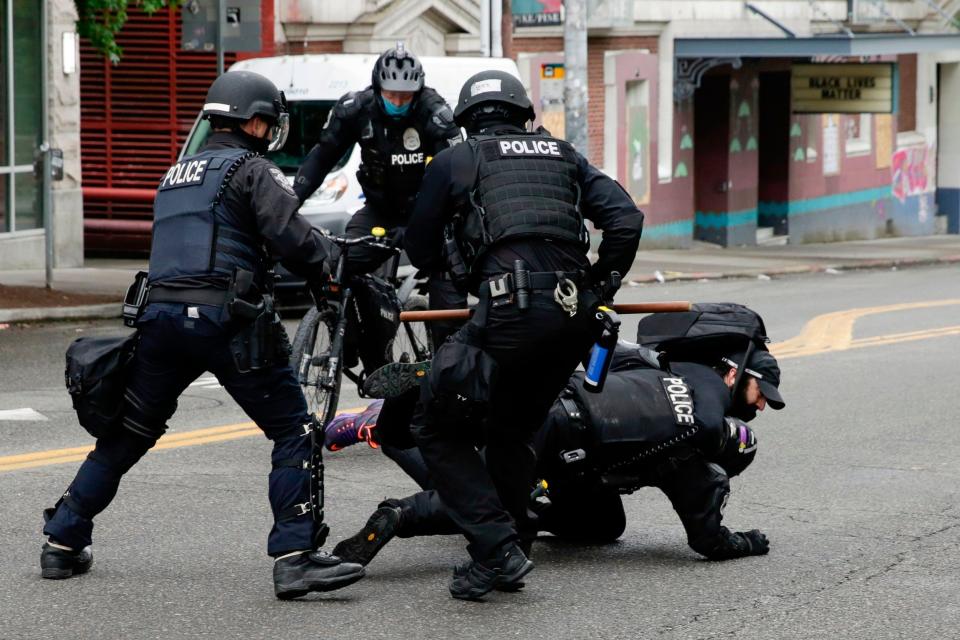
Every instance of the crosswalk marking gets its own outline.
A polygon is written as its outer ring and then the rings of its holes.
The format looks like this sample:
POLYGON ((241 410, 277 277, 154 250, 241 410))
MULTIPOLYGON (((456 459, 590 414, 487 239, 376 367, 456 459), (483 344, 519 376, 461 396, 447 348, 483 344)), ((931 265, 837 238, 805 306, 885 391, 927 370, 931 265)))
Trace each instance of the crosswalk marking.
POLYGON ((0 410, 0 420, 17 421, 46 421, 49 419, 42 414, 31 408, 18 408, 20 409, 0 410))

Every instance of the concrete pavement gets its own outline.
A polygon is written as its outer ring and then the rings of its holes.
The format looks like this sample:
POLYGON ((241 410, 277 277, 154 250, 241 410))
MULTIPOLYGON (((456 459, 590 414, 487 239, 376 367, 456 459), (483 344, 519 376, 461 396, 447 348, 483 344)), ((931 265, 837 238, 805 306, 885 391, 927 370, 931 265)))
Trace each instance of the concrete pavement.
MULTIPOLYGON (((763 278, 808 273, 960 263, 960 235, 937 235, 930 236, 816 244, 724 248, 706 243, 695 243, 691 249, 639 251, 627 279, 637 283, 732 278, 763 278)), ((120 310, 119 301, 137 270, 146 270, 146 260, 88 259, 84 268, 55 269, 54 288, 65 292, 117 295, 118 304, 91 307, 15 309, 0 309, 0 322, 90 317, 118 317, 120 310)), ((44 287, 44 272, 40 270, 0 271, 0 285, 44 287)))

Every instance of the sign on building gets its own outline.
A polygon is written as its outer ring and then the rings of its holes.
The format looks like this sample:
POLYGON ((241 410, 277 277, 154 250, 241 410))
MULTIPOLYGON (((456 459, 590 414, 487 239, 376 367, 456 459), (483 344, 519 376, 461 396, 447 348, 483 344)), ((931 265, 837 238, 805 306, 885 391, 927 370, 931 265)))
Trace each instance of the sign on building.
POLYGON ((562 21, 562 0, 512 0, 512 10, 514 25, 518 27, 560 25, 562 21))
POLYGON ((791 81, 793 113, 891 113, 893 109, 893 63, 871 63, 867 64, 793 64, 791 81))

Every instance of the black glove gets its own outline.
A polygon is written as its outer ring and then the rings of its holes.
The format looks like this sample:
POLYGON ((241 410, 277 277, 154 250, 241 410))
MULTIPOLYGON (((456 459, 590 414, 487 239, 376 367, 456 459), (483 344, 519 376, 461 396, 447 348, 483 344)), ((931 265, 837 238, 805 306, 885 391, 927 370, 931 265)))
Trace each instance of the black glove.
POLYGON ((400 226, 389 230, 386 235, 387 243, 390 247, 403 249, 404 237, 406 226, 400 226))

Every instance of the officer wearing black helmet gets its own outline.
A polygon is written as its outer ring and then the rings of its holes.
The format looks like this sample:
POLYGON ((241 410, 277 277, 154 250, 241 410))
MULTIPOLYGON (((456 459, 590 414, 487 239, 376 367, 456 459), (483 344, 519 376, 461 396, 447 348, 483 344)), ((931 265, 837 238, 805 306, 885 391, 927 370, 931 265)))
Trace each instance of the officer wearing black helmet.
POLYGON ((278 257, 287 269, 310 280, 322 278, 336 250, 298 212, 300 202, 280 170, 260 154, 282 147, 287 129, 285 96, 266 78, 253 72, 235 71, 219 76, 209 88, 203 112, 214 130, 201 151, 174 164, 160 182, 155 201, 148 298, 137 321, 139 341, 127 382, 121 424, 100 438, 57 505, 45 511, 47 541, 40 559, 44 578, 66 578, 90 569, 93 518, 111 503, 121 479, 164 433, 182 392, 205 371, 211 371, 273 443, 269 496, 274 521, 266 549, 274 559, 275 594, 282 599, 343 587, 363 577, 363 568, 317 550, 324 543, 322 463, 315 425, 287 359, 289 345, 272 305, 272 263, 278 257))
MULTIPOLYGON (((371 85, 362 91, 346 93, 332 109, 317 143, 306 158, 294 181, 294 188, 301 202, 310 197, 322 183, 328 173, 354 144, 360 144, 361 162, 357 177, 365 195, 365 206, 351 216, 344 234, 353 237, 369 234, 371 229, 378 226, 387 229, 392 242, 398 247, 426 166, 432 156, 461 141, 461 133, 445 100, 433 89, 424 85, 425 75, 421 63, 414 54, 400 43, 380 55, 373 68, 371 85)), ((430 308, 456 308, 464 306, 466 300, 438 273, 429 283, 430 308)), ((387 258, 387 254, 372 248, 354 247, 349 252, 346 266, 348 275, 370 273, 387 258)), ((435 341, 439 343, 457 327, 448 323, 435 323, 431 328, 435 341)), ((385 351, 392 336, 379 336, 377 348, 365 351, 385 351)), ((368 373, 385 363, 385 359, 363 363, 368 373)))
POLYGON ((526 125, 536 115, 521 83, 509 73, 490 71, 477 74, 464 83, 454 118, 469 133, 465 143, 439 153, 427 168, 403 243, 413 265, 423 269, 447 269, 481 301, 472 320, 438 348, 421 390, 421 402, 413 424, 414 435, 448 513, 467 538, 471 560, 455 571, 449 588, 453 598, 476 599, 495 588, 515 586, 532 567, 517 532, 525 516, 535 465, 531 438, 574 368, 586 355, 596 332, 591 321, 600 298, 596 292, 614 271, 625 274, 634 260, 644 218, 627 193, 565 142, 543 131, 527 132, 526 125), (603 231, 598 261, 592 266, 587 259, 588 241, 584 217, 603 231), (485 459, 477 455, 477 446, 486 446, 485 459))

